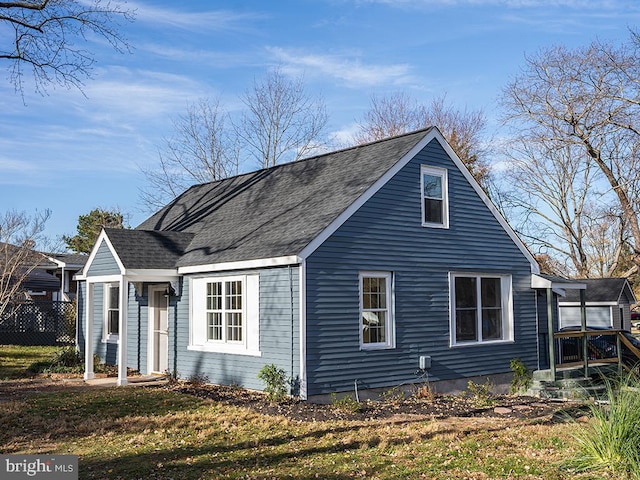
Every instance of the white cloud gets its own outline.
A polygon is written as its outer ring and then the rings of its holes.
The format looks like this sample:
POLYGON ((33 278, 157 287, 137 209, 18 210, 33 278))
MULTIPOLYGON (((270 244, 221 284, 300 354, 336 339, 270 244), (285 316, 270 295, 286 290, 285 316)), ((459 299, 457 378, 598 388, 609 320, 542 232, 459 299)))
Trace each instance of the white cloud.
POLYGON ((631 3, 627 0, 358 0, 364 3, 377 3, 400 7, 445 7, 468 6, 501 6, 511 8, 554 7, 563 7, 577 9, 587 9, 591 10, 610 9, 617 9, 636 4, 631 3))
MULTIPOLYGON (((179 8, 179 10, 148 5, 129 1, 127 5, 136 11, 136 20, 139 21, 156 25, 161 24, 183 29, 205 28, 209 30, 246 30, 247 21, 266 17, 258 13, 239 13, 231 11, 217 10, 193 12, 189 12, 179 8)), ((183 3, 181 7, 186 6, 183 3)))
POLYGON ((284 72, 298 75, 302 74, 314 76, 332 77, 342 81, 352 88, 407 84, 415 81, 409 64, 364 64, 358 59, 349 58, 343 55, 324 55, 299 53, 277 47, 268 47, 267 49, 277 62, 281 64, 284 72))

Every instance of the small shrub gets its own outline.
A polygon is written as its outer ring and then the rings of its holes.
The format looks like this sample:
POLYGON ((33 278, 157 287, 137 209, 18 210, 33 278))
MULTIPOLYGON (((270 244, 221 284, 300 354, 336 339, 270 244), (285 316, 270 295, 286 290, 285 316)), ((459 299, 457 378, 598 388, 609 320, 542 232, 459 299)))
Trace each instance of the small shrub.
POLYGON ((201 372, 200 372, 193 374, 187 378, 186 383, 187 383, 193 386, 201 386, 206 384, 209 383, 209 379, 207 375, 201 372))
POLYGON ((640 478, 640 381, 632 374, 621 379, 618 383, 607 381, 606 386, 607 405, 591 404, 590 411, 592 417, 588 423, 578 425, 577 432, 574 436, 580 452, 569 464, 580 471, 607 470, 618 478, 640 478))
POLYGON ((380 396, 383 402, 387 403, 396 404, 400 403, 405 400, 405 394, 401 389, 397 387, 393 387, 381 393, 380 396))
POLYGON ((51 359, 52 360, 35 362, 28 367, 28 371, 31 373, 81 373, 84 371, 83 360, 79 352, 73 347, 64 347, 55 352, 51 359))
POLYGON ((83 365, 83 360, 78 350, 74 347, 66 347, 61 349, 54 354, 51 364, 54 365, 64 367, 77 367, 83 365))
POLYGON ((258 378, 265 384, 265 392, 269 401, 280 402, 286 398, 287 394, 287 378, 286 373, 283 369, 279 368, 274 364, 269 364, 262 367, 258 374, 258 378))
POLYGON ((492 406, 495 402, 491 394, 492 383, 487 379, 485 383, 483 384, 476 383, 471 380, 468 381, 467 387, 468 393, 472 401, 476 408, 480 408, 492 406))
POLYGON ((532 380, 532 374, 524 362, 520 358, 515 358, 510 361, 510 367, 513 373, 513 377, 510 386, 510 392, 513 394, 524 392, 530 387, 532 380))
POLYGON ((419 386, 415 389, 414 395, 415 399, 422 400, 429 402, 433 402, 434 398, 434 394, 429 383, 426 383, 419 386))
POLYGON ((339 399, 337 395, 334 391, 331 395, 331 404, 334 409, 345 412, 352 413, 359 411, 361 406, 360 403, 349 395, 346 395, 340 398, 339 399))

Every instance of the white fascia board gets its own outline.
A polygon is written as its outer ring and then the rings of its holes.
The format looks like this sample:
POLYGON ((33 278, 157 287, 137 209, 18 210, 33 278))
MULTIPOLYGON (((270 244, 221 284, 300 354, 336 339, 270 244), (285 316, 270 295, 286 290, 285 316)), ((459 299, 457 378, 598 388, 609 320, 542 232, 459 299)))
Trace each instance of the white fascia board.
POLYGON ((243 261, 231 262, 226 262, 214 264, 200 265, 179 267, 177 271, 179 275, 198 273, 217 272, 222 271, 241 270, 270 267, 276 266, 295 265, 301 263, 301 258, 297 256, 293 255, 292 256, 276 257, 243 261))
POLYGON ((106 243, 114 258, 122 275, 125 273, 125 268, 116 251, 109 239, 104 229, 103 229, 95 243, 87 261, 84 267, 81 272, 74 276, 75 280, 87 280, 87 274, 94 259, 103 241, 106 243))
POLYGON ((46 255, 44 255, 46 259, 57 265, 59 267, 64 267, 66 266, 65 262, 63 262, 50 256, 46 255))
MULTIPOLYGON (((616 302, 585 302, 585 306, 615 306, 619 304, 616 302)), ((565 302, 562 301, 558 302, 559 307, 560 306, 579 306, 582 304, 579 302, 565 302)))
POLYGON ((177 269, 127 269, 125 272, 125 276, 131 281, 152 281, 160 279, 175 279, 179 277, 177 269))
POLYGON ((503 228, 514 243, 527 259, 531 266, 531 272, 535 274, 540 272, 537 262, 531 253, 469 172, 437 127, 432 127, 419 142, 380 178, 303 249, 299 256, 306 259, 360 208, 366 202, 394 176, 403 168, 423 149, 434 139, 438 141, 456 166, 503 228))
POLYGON ((625 279, 624 287, 621 291, 618 299, 618 303, 620 303, 620 300, 622 296, 625 291, 629 294, 631 299, 631 304, 634 304, 638 302, 636 298, 635 294, 628 281, 628 280, 625 279))
POLYGON ((121 281, 119 280, 124 276, 120 275, 119 275, 115 275, 93 276, 86 277, 86 279, 85 279, 87 283, 113 283, 121 281))

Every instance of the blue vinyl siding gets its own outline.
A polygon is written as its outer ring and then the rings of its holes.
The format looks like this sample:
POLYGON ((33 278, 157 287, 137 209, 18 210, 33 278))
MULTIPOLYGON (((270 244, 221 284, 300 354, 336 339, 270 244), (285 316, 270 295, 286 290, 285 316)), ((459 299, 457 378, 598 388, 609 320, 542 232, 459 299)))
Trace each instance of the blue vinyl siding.
POLYGON ((306 314, 307 382, 310 395, 353 389, 356 381, 361 388, 384 387, 417 380, 418 356, 432 356, 432 368, 428 371, 430 380, 445 380, 510 371, 509 360, 518 356, 533 368, 537 365, 535 292, 530 288, 530 264, 438 143, 433 140, 365 204, 307 259, 307 299, 306 314), (515 339, 514 343, 450 347, 449 292, 449 272, 499 273, 512 275, 512 281, 515 339), (396 349, 361 351, 359 344, 359 288, 358 275, 360 271, 388 271, 394 273, 396 349), (420 165, 448 168, 449 229, 421 227, 420 165))
POLYGON ((107 244, 103 241, 99 247, 87 273, 88 276, 111 275, 117 275, 121 273, 117 263, 110 250, 107 244))
MULTIPOLYGON (((285 370, 288 376, 295 379, 299 378, 300 367, 299 362, 299 271, 297 267, 267 268, 259 271, 232 272, 228 275, 254 274, 259 272, 259 303, 260 333, 259 348, 262 356, 253 356, 188 350, 189 338, 189 277, 185 277, 181 297, 174 307, 177 313, 178 322, 174 330, 174 335, 170 335, 170 365, 174 365, 178 375, 183 379, 195 375, 205 375, 211 383, 243 386, 249 388, 262 390, 264 386, 257 377, 259 371, 265 364, 273 364, 285 370)), ((224 273, 217 272, 214 276, 225 276, 224 273)))

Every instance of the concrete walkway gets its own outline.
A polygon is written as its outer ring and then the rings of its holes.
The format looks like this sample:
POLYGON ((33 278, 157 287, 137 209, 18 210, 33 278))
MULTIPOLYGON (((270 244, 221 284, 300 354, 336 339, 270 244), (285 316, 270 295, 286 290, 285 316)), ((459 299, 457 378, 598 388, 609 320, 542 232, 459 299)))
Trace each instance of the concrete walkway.
MULTIPOLYGON (((128 382, 126 386, 150 386, 163 385, 169 381, 165 376, 142 375, 140 376, 132 376, 127 378, 128 382)), ((83 380, 85 383, 91 386, 117 386, 117 377, 102 377, 88 380, 83 380)))

